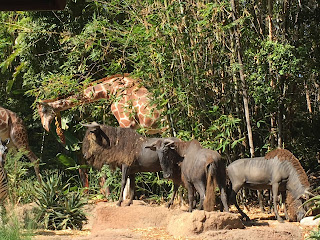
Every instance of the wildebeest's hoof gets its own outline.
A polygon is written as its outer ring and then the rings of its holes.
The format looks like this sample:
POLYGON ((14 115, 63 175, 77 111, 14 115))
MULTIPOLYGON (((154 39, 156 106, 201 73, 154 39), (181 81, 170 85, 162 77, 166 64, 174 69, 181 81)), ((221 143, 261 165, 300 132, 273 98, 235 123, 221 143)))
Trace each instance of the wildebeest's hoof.
POLYGON ((121 206, 121 202, 119 202, 115 205, 119 207, 121 206))
POLYGON ((132 201, 129 201, 128 204, 127 202, 125 206, 130 206, 132 203, 132 201))

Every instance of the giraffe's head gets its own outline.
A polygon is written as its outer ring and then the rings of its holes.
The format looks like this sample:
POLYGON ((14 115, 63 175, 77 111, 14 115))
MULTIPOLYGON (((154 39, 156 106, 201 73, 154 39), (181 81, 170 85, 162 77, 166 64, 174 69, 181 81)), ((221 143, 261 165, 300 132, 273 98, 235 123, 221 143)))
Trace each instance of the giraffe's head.
POLYGON ((7 144, 8 145, 10 141, 9 137, 8 139, 7 139, 4 141, 3 142, 0 138, 0 167, 3 167, 4 165, 5 160, 5 156, 8 150, 7 144))
POLYGON ((49 132, 50 130, 50 125, 53 119, 56 115, 55 111, 53 109, 48 103, 41 101, 40 100, 37 105, 39 115, 40 115, 41 122, 44 129, 49 132))

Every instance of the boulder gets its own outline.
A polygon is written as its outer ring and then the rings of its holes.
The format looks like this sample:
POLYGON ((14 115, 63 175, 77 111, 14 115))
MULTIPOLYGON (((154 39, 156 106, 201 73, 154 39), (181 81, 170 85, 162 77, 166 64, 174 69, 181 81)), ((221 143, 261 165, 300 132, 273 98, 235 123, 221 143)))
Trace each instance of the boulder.
POLYGON ((310 217, 306 217, 302 219, 301 218, 300 224, 304 226, 318 226, 320 223, 320 218, 314 219, 315 216, 308 216, 310 217))
POLYGON ((196 210, 191 213, 187 212, 174 216, 170 217, 169 223, 167 227, 167 231, 172 235, 176 237, 187 236, 199 234, 203 232, 213 230, 240 229, 245 228, 237 214, 230 213, 224 212, 209 212, 196 210))

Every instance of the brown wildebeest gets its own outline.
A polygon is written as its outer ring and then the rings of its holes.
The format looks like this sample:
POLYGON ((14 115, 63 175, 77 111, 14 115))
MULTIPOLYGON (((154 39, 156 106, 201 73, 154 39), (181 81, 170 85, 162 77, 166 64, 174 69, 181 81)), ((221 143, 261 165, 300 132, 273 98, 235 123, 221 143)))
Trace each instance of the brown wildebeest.
MULTIPOLYGON (((297 201, 306 194, 309 194, 308 190, 310 185, 306 174, 299 162, 292 153, 284 149, 277 149, 270 152, 264 157, 240 159, 233 162, 227 167, 227 173, 232 185, 232 190, 230 200, 237 208, 239 212, 246 220, 251 220, 239 207, 236 200, 236 195, 240 188, 245 187, 256 190, 265 189, 272 189, 274 210, 278 221, 283 222, 283 220, 280 216, 277 209, 277 198, 279 192, 284 193, 287 191, 291 194, 293 199, 297 201)), ((301 207, 296 209, 297 220, 300 221, 305 214, 305 210, 301 207)))
POLYGON ((203 148, 197 140, 193 140, 188 142, 178 142, 167 139, 159 139, 147 147, 157 152, 159 157, 161 167, 166 178, 175 178, 175 174, 174 169, 180 165, 181 171, 182 179, 188 191, 189 208, 189 212, 193 210, 195 190, 199 193, 200 197, 199 210, 204 206, 204 210, 211 211, 214 209, 215 201, 215 184, 217 183, 219 187, 221 195, 221 200, 225 211, 229 211, 228 209, 226 193, 226 166, 219 153, 212 150, 203 148))
MULTIPOLYGON (((140 172, 155 172, 162 171, 157 153, 144 147, 161 138, 147 138, 135 132, 135 130, 126 128, 114 127, 102 125, 95 123, 90 124, 83 124, 88 128, 84 137, 82 147, 82 153, 88 164, 92 166, 96 169, 101 169, 104 164, 108 164, 113 169, 118 167, 122 169, 121 193, 117 205, 120 206, 123 200, 123 193, 128 176, 130 180, 130 188, 131 192, 130 199, 127 205, 131 205, 134 197, 135 181, 135 173, 140 172)), ((180 185, 180 181, 178 182, 174 182, 174 185, 180 185)))

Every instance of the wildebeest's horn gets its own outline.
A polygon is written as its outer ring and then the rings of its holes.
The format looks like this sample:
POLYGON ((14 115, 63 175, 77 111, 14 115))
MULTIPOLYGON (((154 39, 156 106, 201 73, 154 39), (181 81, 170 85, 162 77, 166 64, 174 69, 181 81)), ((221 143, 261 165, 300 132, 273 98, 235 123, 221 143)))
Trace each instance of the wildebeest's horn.
POLYGON ((173 144, 175 141, 170 139, 165 139, 164 142, 163 142, 165 146, 169 146, 173 144))
POLYGON ((91 123, 87 123, 83 124, 81 123, 82 126, 90 128, 99 127, 100 126, 97 122, 93 122, 91 123))
POLYGON ((145 148, 151 149, 151 150, 155 151, 155 147, 157 144, 159 140, 158 140, 154 141, 154 142, 150 144, 145 146, 145 148))

